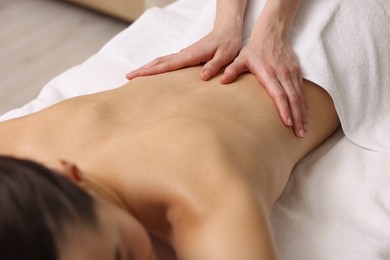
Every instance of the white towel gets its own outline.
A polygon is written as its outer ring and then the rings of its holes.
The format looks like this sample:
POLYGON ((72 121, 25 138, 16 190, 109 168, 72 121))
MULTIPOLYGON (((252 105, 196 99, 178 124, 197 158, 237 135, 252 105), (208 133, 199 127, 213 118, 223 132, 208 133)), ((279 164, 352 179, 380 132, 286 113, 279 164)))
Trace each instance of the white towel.
POLYGON ((370 149, 386 152, 390 154, 390 87, 390 0, 329 0, 325 1, 315 0, 307 0, 302 2, 301 8, 297 15, 297 19, 294 27, 292 41, 303 68, 303 76, 325 88, 331 95, 334 100, 342 125, 344 132, 348 138, 357 144, 370 149))
POLYGON ((343 132, 339 131, 324 144, 306 157, 296 166, 282 195, 273 208, 272 221, 275 236, 280 253, 281 259, 296 260, 308 259, 321 260, 386 260, 390 258, 390 155, 362 148, 343 136, 343 132))

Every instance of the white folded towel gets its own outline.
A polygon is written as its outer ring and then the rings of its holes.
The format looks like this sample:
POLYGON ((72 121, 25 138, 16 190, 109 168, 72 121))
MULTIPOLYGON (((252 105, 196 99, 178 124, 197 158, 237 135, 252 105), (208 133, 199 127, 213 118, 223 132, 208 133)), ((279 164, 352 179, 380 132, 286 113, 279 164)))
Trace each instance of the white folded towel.
POLYGON ((324 87, 331 95, 334 100, 344 132, 348 138, 357 144, 370 149, 390 153, 390 30, 390 0, 329 0, 325 1, 315 0, 304 0, 300 10, 297 15, 297 19, 294 27, 292 41, 303 68, 304 77, 324 87))

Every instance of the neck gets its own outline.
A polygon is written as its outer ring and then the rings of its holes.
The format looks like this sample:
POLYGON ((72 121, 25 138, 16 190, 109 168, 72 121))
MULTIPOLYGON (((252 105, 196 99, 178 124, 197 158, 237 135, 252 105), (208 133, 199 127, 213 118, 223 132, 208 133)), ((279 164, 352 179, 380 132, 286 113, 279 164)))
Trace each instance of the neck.
POLYGON ((21 134, 19 130, 20 126, 19 125, 18 119, 13 119, 15 120, 10 120, 2 122, 0 122, 0 155, 15 156, 17 156, 17 148, 20 142, 21 138, 21 134))
POLYGON ((92 196, 99 197, 110 203, 115 205, 127 211, 132 211, 125 202, 123 198, 121 197, 119 192, 118 192, 115 184, 115 180, 105 178, 103 181, 102 175, 97 175, 90 173, 91 174, 82 175, 82 178, 79 184, 81 188, 82 188, 92 195, 92 196))

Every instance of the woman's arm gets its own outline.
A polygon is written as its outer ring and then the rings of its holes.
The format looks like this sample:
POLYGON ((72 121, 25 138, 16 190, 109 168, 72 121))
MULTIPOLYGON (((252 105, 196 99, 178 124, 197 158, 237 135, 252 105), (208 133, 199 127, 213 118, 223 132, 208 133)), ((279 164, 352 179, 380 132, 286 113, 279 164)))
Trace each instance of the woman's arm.
POLYGON ((247 0, 217 0, 217 12, 213 29, 209 34, 192 45, 184 49, 177 53, 158 58, 147 64, 127 74, 126 77, 130 80, 136 77, 143 76, 148 76, 175 70, 204 63, 206 63, 203 68, 200 75, 203 80, 207 80, 214 76, 222 67, 231 63, 238 54, 242 47, 242 35, 245 9, 247 4, 247 0))
POLYGON ((308 130, 308 123, 307 119, 308 115, 306 103, 303 97, 302 78, 298 60, 294 52, 289 43, 289 32, 301 0, 268 0, 251 34, 249 42, 242 50, 234 62, 227 67, 221 82, 226 84, 235 80, 239 74, 248 71, 256 75, 268 92, 276 105, 282 120, 288 126, 293 126, 295 134, 300 137, 304 137, 308 130))
POLYGON ((289 33, 301 0, 268 0, 261 15, 258 20, 256 25, 252 33, 252 36, 256 36, 257 33, 267 32, 271 33, 279 34, 280 37, 287 41, 288 39, 289 33))
POLYGON ((242 34, 243 25, 244 21, 244 15, 247 3, 247 0, 218 0, 217 3, 216 19, 215 17, 214 27, 221 28, 232 29, 231 26, 233 26, 233 29, 236 30, 242 34))

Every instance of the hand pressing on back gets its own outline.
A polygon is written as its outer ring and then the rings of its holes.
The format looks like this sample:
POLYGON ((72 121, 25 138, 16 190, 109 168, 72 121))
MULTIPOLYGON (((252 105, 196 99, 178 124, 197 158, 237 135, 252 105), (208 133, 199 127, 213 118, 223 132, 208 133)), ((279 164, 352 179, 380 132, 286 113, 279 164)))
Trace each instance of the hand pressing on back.
POLYGON ((280 116, 285 125, 289 126, 293 126, 295 134, 300 137, 304 137, 308 130, 308 118, 307 106, 303 93, 303 85, 302 76, 298 60, 293 50, 287 41, 276 35, 271 32, 255 34, 253 33, 248 43, 241 51, 238 56, 225 70, 221 80, 221 84, 227 84, 232 82, 242 73, 249 71, 255 75, 265 88, 273 100, 278 110, 280 116))
POLYGON ((207 80, 216 75, 221 68, 231 63, 236 57, 241 49, 242 41, 242 34, 233 30, 222 30, 214 29, 206 36, 195 43, 179 52, 158 58, 147 64, 127 74, 126 77, 130 80, 142 76, 148 76, 176 70, 187 67, 205 63, 200 75, 201 79, 207 80))

